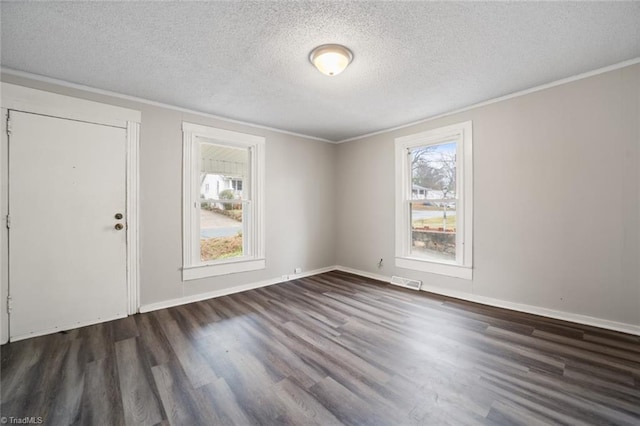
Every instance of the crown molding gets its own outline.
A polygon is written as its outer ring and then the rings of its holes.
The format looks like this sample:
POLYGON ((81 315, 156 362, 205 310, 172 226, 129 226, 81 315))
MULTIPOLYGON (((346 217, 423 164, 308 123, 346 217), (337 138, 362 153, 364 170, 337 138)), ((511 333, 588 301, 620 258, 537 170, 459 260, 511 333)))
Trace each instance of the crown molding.
POLYGON ((337 142, 318 137, 294 132, 286 130, 233 119, 217 115, 164 103, 111 91, 92 87, 27 72, 4 67, 0 67, 0 74, 4 74, 17 77, 24 78, 40 82, 57 85, 63 87, 81 90, 91 93, 102 95, 158 107, 214 119, 226 122, 275 132, 323 142, 335 144, 337 142))
POLYGON ((541 85, 477 103, 469 106, 404 124, 336 141, 286 130, 228 118, 212 114, 137 97, 74 83, 10 68, 0 67, 0 73, 47 83, 131 101, 164 108, 214 119, 226 122, 275 132, 333 144, 340 144, 358 140, 410 127, 500 102, 573 82, 640 63, 640 56, 629 60, 583 73, 578 74, 541 85))
POLYGON ((488 100, 465 107, 433 116, 397 126, 341 140, 333 143, 340 144, 358 140, 402 129, 446 117, 489 105, 551 88, 594 76, 630 66, 640 63, 640 57, 632 59, 615 64, 565 78, 531 88, 523 90, 488 100))

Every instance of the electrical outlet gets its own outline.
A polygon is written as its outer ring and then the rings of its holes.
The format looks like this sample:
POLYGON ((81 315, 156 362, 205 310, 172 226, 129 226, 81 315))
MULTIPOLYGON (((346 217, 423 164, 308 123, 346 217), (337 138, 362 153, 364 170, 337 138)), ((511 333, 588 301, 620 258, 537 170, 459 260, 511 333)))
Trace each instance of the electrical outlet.
POLYGON ((295 267, 294 273, 296 274, 300 274, 302 272, 302 268, 298 267, 296 269, 295 267))
POLYGON ((282 275, 281 279, 283 280, 281 281, 288 281, 289 278, 288 275, 282 275))

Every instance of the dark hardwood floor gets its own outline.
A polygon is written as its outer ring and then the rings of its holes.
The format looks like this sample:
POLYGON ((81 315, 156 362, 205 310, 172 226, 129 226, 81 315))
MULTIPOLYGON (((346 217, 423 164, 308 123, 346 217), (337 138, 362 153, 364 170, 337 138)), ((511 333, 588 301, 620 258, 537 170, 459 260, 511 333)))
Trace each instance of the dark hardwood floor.
POLYGON ((529 424, 640 424, 640 337, 460 301, 423 292, 406 290, 341 272, 332 272, 273 286, 47 336, 7 344, 1 347, 1 416, 41 416, 46 424, 142 425, 163 424, 188 425, 270 425, 289 424, 300 425, 529 424))

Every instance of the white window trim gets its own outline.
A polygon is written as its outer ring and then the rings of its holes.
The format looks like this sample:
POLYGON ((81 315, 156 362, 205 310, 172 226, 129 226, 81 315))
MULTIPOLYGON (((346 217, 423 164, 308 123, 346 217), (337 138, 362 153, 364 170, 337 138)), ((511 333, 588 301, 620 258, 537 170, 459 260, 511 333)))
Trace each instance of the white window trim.
POLYGON ((465 122, 395 139, 396 175, 396 199, 395 254, 397 267, 450 276, 471 280, 473 276, 472 270, 473 240, 473 174, 472 151, 472 121, 465 122), (456 234, 456 245, 458 249, 456 255, 456 262, 449 262, 415 257, 410 255, 410 246, 411 238, 409 205, 406 201, 411 195, 411 176, 407 159, 407 150, 415 147, 446 142, 455 139, 459 141, 457 148, 457 157, 463 159, 463 166, 457 168, 458 224, 458 230, 456 234))
POLYGON ((221 129, 185 122, 182 126, 183 134, 183 260, 182 277, 184 281, 261 269, 266 267, 264 244, 264 193, 265 171, 265 138, 258 136, 221 129), (200 263, 199 237, 194 234, 199 226, 198 196, 200 187, 198 175, 200 169, 198 137, 213 139, 228 145, 251 149, 251 166, 250 181, 251 201, 247 203, 251 211, 248 226, 252 231, 246 237, 246 254, 241 257, 205 263, 200 263))

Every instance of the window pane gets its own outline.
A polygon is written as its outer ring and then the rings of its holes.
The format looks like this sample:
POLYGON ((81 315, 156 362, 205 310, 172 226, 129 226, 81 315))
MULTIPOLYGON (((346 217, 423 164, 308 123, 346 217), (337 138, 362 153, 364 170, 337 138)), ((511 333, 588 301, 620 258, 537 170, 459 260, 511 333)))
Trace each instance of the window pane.
POLYGON ((415 200, 428 200, 450 198, 455 198, 456 182, 456 142, 449 142, 445 143, 418 147, 410 149, 411 173, 412 191, 411 198, 415 200))
POLYGON ((420 257, 426 257, 438 260, 455 261, 456 255, 456 226, 457 224, 456 205, 455 201, 424 201, 411 203, 411 254, 420 257))
POLYGON ((216 145, 211 143, 201 142, 200 146, 201 158, 200 181, 200 241, 201 261, 205 262, 213 260, 227 259, 243 255, 243 218, 243 185, 248 179, 249 153, 247 149, 216 145))

